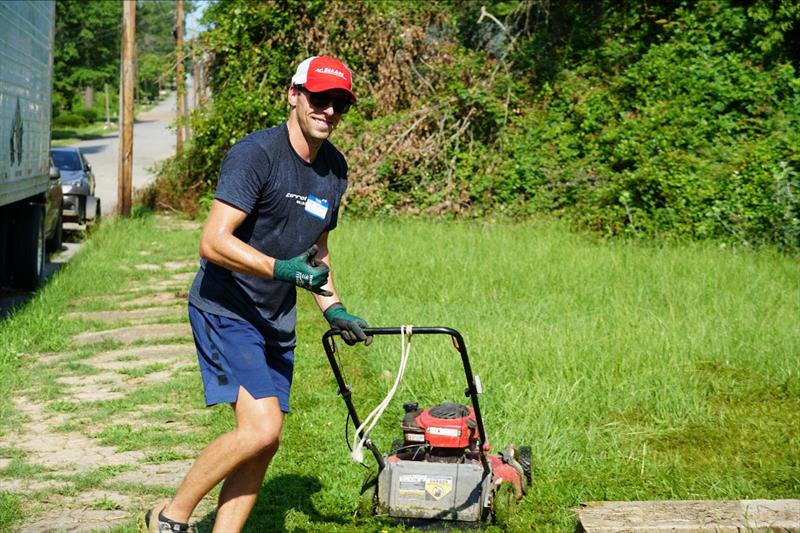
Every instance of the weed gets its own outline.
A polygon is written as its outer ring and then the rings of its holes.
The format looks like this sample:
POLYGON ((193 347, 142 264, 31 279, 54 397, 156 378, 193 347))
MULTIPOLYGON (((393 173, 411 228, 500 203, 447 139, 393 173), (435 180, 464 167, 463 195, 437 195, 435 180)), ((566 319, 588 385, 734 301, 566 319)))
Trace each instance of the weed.
POLYGON ((6 468, 2 470, 2 475, 5 476, 17 478, 27 478, 43 472, 47 471, 46 467, 39 465, 33 465, 26 462, 19 458, 13 458, 6 468))
POLYGON ((122 508, 120 504, 106 497, 104 497, 89 504, 89 508, 96 510, 105 510, 109 511, 114 510, 118 510, 122 508))
POLYGON ((0 530, 9 531, 13 525, 23 517, 21 509, 21 504, 18 496, 12 493, 4 491, 0 491, 0 530))

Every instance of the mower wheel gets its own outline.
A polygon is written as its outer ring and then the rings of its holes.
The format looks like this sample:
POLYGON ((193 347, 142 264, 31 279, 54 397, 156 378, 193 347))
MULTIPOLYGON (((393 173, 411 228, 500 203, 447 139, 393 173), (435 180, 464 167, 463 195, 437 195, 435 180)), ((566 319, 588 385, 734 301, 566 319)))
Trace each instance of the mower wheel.
POLYGON ((528 486, 530 486, 532 482, 532 451, 530 446, 523 446, 519 448, 517 460, 522 467, 526 478, 528 486))
POLYGON ((493 496, 492 512, 494 524, 503 529, 506 528, 512 515, 514 514, 516 507, 516 496, 514 488, 512 484, 508 482, 503 482, 496 490, 493 496))
POLYGON ((370 472, 362 485, 354 517, 363 519, 374 516, 377 506, 378 475, 374 472, 370 472))

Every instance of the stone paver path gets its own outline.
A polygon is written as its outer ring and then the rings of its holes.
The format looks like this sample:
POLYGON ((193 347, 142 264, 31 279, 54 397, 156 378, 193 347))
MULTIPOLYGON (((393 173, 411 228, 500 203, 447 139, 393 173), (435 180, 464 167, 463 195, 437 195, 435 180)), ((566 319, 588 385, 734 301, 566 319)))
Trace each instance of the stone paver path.
MULTIPOLYGON (((168 453, 151 457, 152 450, 103 444, 103 431, 126 425, 136 429, 161 425, 172 435, 190 435, 197 430, 187 419, 206 413, 202 410, 158 418, 158 411, 170 407, 166 404, 129 402, 121 412, 108 416, 101 409, 111 400, 122 400, 148 386, 159 386, 196 368, 195 352, 186 316, 186 293, 198 261, 188 257, 157 263, 144 251, 145 262, 125 270, 133 276, 123 291, 91 299, 77 300, 75 310, 62 316, 66 320, 84 320, 96 325, 108 324, 110 329, 86 331, 73 337, 71 350, 37 355, 36 363, 56 372, 53 379, 60 393, 54 399, 34 388, 24 389, 14 401, 15 413, 13 428, 0 437, 0 489, 21 497, 28 519, 17 526, 17 531, 28 533, 52 531, 87 532, 127 527, 150 505, 162 499, 165 490, 174 489, 191 466, 190 460, 206 442, 169 446, 168 453), (81 311, 81 305, 93 300, 109 310, 81 311), (157 277, 149 281, 141 281, 142 271, 157 277), (114 349, 102 349, 113 341, 114 349)), ((197 230, 197 224, 161 218, 158 223, 160 230, 197 230)), ((213 501, 206 499, 194 515, 201 518, 213 508, 213 501)))

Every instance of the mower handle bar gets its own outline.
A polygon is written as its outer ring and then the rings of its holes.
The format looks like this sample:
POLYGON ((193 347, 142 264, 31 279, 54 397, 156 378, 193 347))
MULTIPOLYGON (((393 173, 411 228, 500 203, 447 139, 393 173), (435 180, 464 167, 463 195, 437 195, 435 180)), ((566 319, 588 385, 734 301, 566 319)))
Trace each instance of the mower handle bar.
MULTIPOLYGON (((483 448, 487 440, 478 400, 478 392, 463 337, 457 330, 447 327, 424 327, 411 326, 411 335, 421 335, 440 334, 449 335, 456 350, 460 353, 467 383, 466 395, 470 397, 475 415, 480 442, 478 446, 481 460, 485 469, 489 469, 483 448)), ((331 328, 322 336, 322 342, 341 394, 346 404, 350 415, 356 427, 360 427, 361 423, 351 399, 350 387, 345 381, 334 354, 337 348, 331 338, 342 333, 339 328, 331 328)), ((403 328, 397 327, 385 327, 381 328, 363 328, 364 334, 368 336, 399 335, 403 333, 403 328)), ((368 438, 366 444, 372 452, 381 470, 385 467, 382 455, 368 438)), ((364 438, 363 433, 358 436, 364 438)))

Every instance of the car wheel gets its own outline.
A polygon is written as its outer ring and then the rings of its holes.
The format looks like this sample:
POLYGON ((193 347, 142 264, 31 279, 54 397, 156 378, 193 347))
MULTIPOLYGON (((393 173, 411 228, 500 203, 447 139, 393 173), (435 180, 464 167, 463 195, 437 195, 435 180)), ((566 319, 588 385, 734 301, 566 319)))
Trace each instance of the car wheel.
POLYGON ((78 199, 78 224, 85 225, 87 222, 87 211, 86 213, 87 200, 86 196, 80 196, 78 199))
POLYGON ((58 217, 52 239, 47 242, 47 251, 51 252, 55 252, 60 251, 63 241, 63 213, 59 211, 58 217))

